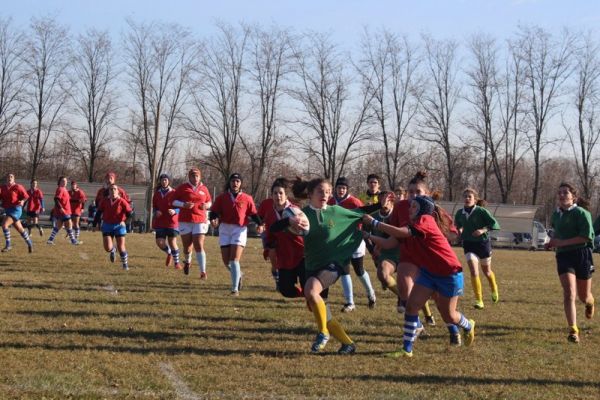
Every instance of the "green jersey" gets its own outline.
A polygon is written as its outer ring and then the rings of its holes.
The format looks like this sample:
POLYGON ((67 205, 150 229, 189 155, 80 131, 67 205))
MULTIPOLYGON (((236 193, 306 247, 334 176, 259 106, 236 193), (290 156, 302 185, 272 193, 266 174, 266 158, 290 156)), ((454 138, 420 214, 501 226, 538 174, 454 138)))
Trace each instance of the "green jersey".
MULTIPOLYGON (((399 247, 388 249, 381 249, 377 260, 378 263, 386 259, 398 263, 399 259, 399 247)), ((377 213, 372 214, 373 218, 379 221, 387 224, 391 214, 390 212, 388 215, 383 216, 380 212, 375 212, 377 213)), ((385 233, 378 230, 372 230, 372 235, 378 237, 387 238, 390 236, 385 233)))
POLYGON ((455 215, 454 222, 455 226, 460 230, 462 227, 461 238, 463 241, 478 242, 482 242, 488 240, 489 236, 486 231, 486 233, 477 237, 473 236, 473 232, 479 229, 486 228, 489 230, 499 230, 500 226, 497 221, 486 208, 475 205, 471 211, 469 212, 463 208, 457 211, 455 215))
POLYGON ((554 237, 558 239, 568 239, 576 237, 584 237, 589 239, 586 243, 582 243, 563 247, 557 248, 555 252, 559 253, 586 247, 593 247, 594 233, 591 215, 588 211, 581 207, 574 205, 567 210, 557 209, 553 214, 551 220, 551 225, 554 229, 554 237))
POLYGON ((315 209, 310 206, 303 207, 303 211, 309 220, 310 226, 309 233, 304 237, 305 271, 316 271, 331 263, 336 263, 341 266, 347 265, 362 240, 362 234, 356 227, 361 221, 364 212, 360 210, 349 210, 337 205, 329 205, 323 209, 315 209))

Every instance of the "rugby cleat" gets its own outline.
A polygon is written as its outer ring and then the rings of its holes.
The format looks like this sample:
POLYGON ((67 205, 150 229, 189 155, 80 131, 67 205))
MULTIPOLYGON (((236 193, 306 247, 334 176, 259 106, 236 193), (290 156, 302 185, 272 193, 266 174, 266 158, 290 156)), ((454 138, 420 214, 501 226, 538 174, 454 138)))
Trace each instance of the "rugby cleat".
POLYGON ((480 310, 484 308, 484 304, 482 300, 476 300, 473 306, 475 309, 479 309, 480 310))
POLYGON ((349 343, 351 344, 342 344, 340 348, 338 349, 337 353, 341 355, 350 355, 355 353, 356 351, 356 345, 353 343, 349 343))
POLYGON ((313 353, 317 353, 324 349, 324 348, 329 340, 330 336, 321 332, 316 336, 316 337, 311 347, 311 352, 313 353))
POLYGON ((409 358, 413 357, 413 353, 411 350, 410 352, 406 351, 403 347, 399 350, 394 352, 388 353, 385 354, 386 357, 393 358, 402 358, 404 357, 409 358))
POLYGON ((467 346, 471 346, 474 341, 475 337, 475 321, 469 318, 469 322, 471 326, 471 328, 469 331, 465 331, 465 345, 467 346))
POLYGON ((352 303, 347 303, 346 305, 345 303, 341 310, 341 312, 342 312, 346 313, 351 312, 355 310, 355 305, 352 303))

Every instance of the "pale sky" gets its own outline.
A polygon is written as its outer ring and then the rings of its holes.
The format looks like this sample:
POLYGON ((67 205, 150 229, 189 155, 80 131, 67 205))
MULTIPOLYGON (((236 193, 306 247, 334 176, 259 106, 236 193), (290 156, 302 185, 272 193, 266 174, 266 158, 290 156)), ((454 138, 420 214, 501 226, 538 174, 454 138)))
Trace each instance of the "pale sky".
POLYGON ((0 12, 1 17, 12 17, 16 24, 25 27, 32 16, 52 15, 76 33, 91 27, 108 30, 115 36, 123 30, 125 17, 130 17, 139 22, 148 21, 176 22, 191 29, 201 36, 210 35, 214 28, 214 21, 258 23, 268 25, 274 22, 283 27, 291 27, 298 31, 314 30, 331 32, 336 40, 350 50, 358 41, 365 25, 374 28, 385 27, 397 32, 417 38, 420 33, 427 32, 438 38, 449 38, 462 39, 470 34, 482 31, 493 35, 500 39, 508 38, 519 24, 535 24, 554 32, 565 26, 576 29, 596 29, 600 24, 600 1, 594 0, 370 0, 212 0, 161 0, 4 0, 0 12))

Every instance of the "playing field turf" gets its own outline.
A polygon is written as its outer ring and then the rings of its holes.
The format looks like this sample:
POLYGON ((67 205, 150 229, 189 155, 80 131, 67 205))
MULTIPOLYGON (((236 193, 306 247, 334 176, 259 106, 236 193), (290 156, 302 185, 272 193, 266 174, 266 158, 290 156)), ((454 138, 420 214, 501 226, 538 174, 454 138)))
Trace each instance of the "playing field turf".
MULTIPOLYGON (((310 345, 316 332, 314 320, 302 300, 286 300, 275 292, 269 266, 263 259, 259 240, 251 238, 242 260, 244 286, 239 298, 229 296, 229 274, 221 264, 216 238, 207 238, 209 281, 200 281, 195 263, 190 276, 164 266, 164 254, 155 247, 152 235, 130 234, 127 238, 131 271, 123 272, 118 262, 110 265, 99 234, 83 232, 83 246, 74 247, 60 237, 55 246, 46 246, 45 239, 35 235, 35 252, 29 256, 21 239, 13 233, 14 251, 0 254, 0 398, 169 399, 224 398, 247 399, 279 398, 284 399, 596 399, 600 398, 600 314, 590 321, 583 318, 583 305, 577 304, 582 343, 576 345, 568 343, 561 293, 552 252, 494 251, 494 266, 500 287, 500 304, 486 303, 485 310, 473 310, 469 273, 465 274, 465 295, 459 308, 478 323, 473 347, 449 348, 447 331, 436 310, 438 325, 416 342, 413 359, 389 359, 383 354, 396 349, 401 343, 402 316, 396 312, 396 302, 391 293, 382 291, 370 261, 366 264, 379 296, 375 310, 368 310, 365 293, 357 278, 353 278, 357 311, 345 315, 338 312, 344 302, 339 284, 330 293, 331 307, 358 345, 356 356, 337 356, 338 344, 332 338, 323 355, 310 355, 310 345)), ((484 297, 489 300, 489 288, 484 280, 484 297)), ((600 287, 595 292, 600 299, 600 287)))

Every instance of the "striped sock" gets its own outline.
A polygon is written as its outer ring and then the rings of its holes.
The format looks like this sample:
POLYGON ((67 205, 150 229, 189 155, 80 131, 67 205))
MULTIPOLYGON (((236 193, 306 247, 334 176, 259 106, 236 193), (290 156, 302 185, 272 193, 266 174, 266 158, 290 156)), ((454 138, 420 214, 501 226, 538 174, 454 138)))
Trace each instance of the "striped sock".
POLYGON ((9 248, 10 246, 11 248, 11 236, 10 229, 2 229, 3 233, 5 237, 5 247, 9 248))
POLYGON ((127 269, 128 267, 128 255, 127 251, 123 251, 125 252, 120 252, 120 256, 122 264, 124 269, 127 269))
POLYGON ((51 234, 48 240, 49 241, 53 242, 54 241, 57 234, 59 230, 58 228, 54 227, 53 226, 51 234))
POLYGON ((73 231, 74 230, 66 228, 67 234, 70 239, 71 243, 76 243, 78 242, 74 235, 73 231))
POLYGON ((412 352, 412 348, 416 337, 416 332, 418 327, 420 323, 418 316, 418 314, 412 315, 405 314, 404 332, 403 341, 403 349, 407 352, 412 352))
POLYGON ((177 264, 180 262, 180 256, 179 258, 180 253, 178 249, 173 249, 171 250, 171 254, 173 257, 174 263, 177 264))
POLYGON ((77 240, 79 239, 80 235, 80 228, 78 227, 77 226, 74 230, 74 235, 77 240))
POLYGON ((199 269, 202 274, 202 272, 205 273, 206 271, 206 253, 203 251, 199 252, 196 252, 196 258, 198 263, 199 269))
POLYGON ((349 274, 345 275, 342 275, 340 279, 346 304, 354 304, 353 295, 353 288, 351 276, 349 274))
POLYGON ((467 318, 461 313, 460 315, 460 319, 457 325, 461 327, 466 331, 470 331, 471 330, 471 326, 467 318))
POLYGON ((21 236, 30 248, 32 246, 32 242, 28 233, 27 230, 24 230, 21 234, 21 236))

